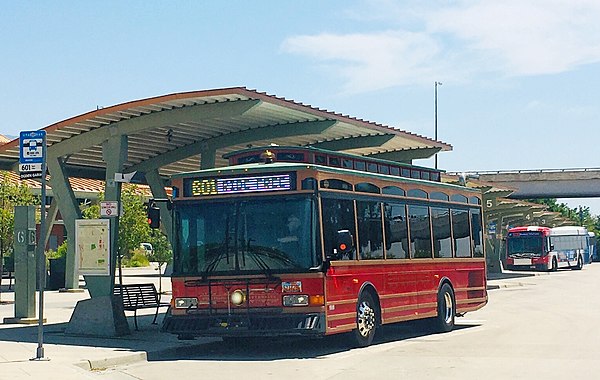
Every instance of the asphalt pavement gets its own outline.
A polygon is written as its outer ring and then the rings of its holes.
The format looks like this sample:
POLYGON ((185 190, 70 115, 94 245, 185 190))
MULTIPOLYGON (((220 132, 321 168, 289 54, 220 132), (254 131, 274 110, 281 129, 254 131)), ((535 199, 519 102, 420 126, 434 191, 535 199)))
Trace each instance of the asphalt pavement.
MULTIPOLYGON (((84 281, 80 281, 81 292, 44 291, 44 317, 46 321, 43 327, 43 343, 41 349, 38 342, 39 330, 38 324, 15 324, 1 323, 7 318, 13 318, 15 313, 14 302, 14 292, 8 289, 8 279, 3 279, 0 297, 0 378, 13 379, 28 379, 59 378, 63 380, 95 377, 92 371, 159 358, 180 350, 189 350, 219 338, 202 338, 191 341, 180 341, 173 335, 159 332, 159 327, 165 308, 161 309, 157 324, 152 324, 154 309, 138 310, 139 331, 135 331, 132 313, 126 312, 131 334, 125 336, 110 338, 66 335, 65 330, 77 302, 89 298, 87 290, 83 289, 84 281), (44 351, 42 358, 38 358, 40 351, 44 351)), ((545 273, 522 273, 507 272, 490 275, 487 288, 492 291, 510 287, 527 285, 527 277, 534 275, 545 275, 545 273)), ((159 278, 156 266, 142 268, 126 268, 123 272, 123 283, 144 283, 153 282, 159 290, 159 278)), ((164 276, 161 281, 162 302, 170 302, 170 278, 164 276)), ((34 316, 38 316, 37 309, 34 316)))

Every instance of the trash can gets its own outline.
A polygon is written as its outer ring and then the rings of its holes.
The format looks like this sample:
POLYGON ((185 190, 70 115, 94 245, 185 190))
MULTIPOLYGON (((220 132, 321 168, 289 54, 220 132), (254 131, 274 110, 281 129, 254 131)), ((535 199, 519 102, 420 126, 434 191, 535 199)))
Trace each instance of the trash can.
POLYGON ((47 285, 47 290, 57 290, 65 287, 66 258, 67 257, 62 257, 58 258, 53 258, 49 259, 49 275, 47 285))

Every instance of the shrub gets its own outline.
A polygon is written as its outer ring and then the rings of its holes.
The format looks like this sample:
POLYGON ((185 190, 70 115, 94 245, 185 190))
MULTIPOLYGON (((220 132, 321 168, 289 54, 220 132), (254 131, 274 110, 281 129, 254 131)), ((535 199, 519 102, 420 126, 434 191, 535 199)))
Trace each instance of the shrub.
POLYGON ((133 254, 131 258, 124 258, 123 261, 123 265, 126 267, 145 267, 150 265, 149 261, 145 254, 144 250, 140 248, 133 250, 133 254))

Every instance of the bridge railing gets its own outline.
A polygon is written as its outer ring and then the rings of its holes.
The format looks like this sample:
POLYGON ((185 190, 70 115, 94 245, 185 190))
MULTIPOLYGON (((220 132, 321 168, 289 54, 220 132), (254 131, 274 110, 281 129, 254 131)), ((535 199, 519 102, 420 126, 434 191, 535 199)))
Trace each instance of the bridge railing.
POLYGON ((521 174, 544 173, 552 173, 587 172, 600 171, 600 168, 567 168, 563 169, 533 169, 511 170, 502 170, 480 171, 456 172, 448 172, 445 174, 452 175, 462 175, 466 174, 471 175, 484 175, 488 174, 492 175, 501 174, 521 174))

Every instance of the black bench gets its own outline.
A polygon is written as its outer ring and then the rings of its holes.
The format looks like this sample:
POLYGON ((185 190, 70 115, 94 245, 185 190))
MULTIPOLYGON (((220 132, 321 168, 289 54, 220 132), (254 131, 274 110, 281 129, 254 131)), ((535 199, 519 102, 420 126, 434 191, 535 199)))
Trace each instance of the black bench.
POLYGON ((12 256, 4 256, 3 259, 3 268, 2 279, 7 278, 8 278, 9 282, 9 288, 7 289, 11 290, 13 281, 14 279, 14 260, 12 256))
POLYGON ((8 289, 11 290, 14 277, 13 271, 8 271, 5 269, 2 274, 2 279, 3 279, 7 278, 9 281, 9 285, 8 289))
POLYGON ((156 310, 152 324, 156 324, 156 321, 160 307, 167 307, 171 304, 160 302, 160 297, 153 283, 149 283, 145 284, 127 284, 123 285, 115 284, 113 295, 122 300, 123 309, 126 311, 133 311, 134 315, 135 329, 138 330, 137 315, 137 310, 147 308, 156 308, 156 310))

